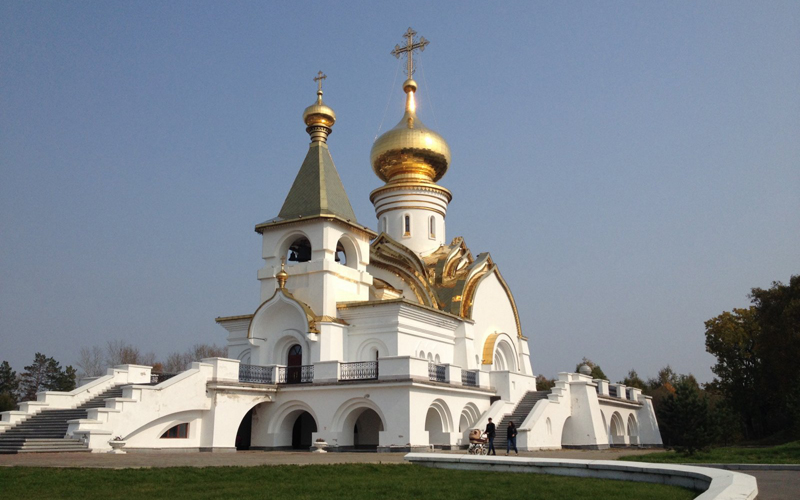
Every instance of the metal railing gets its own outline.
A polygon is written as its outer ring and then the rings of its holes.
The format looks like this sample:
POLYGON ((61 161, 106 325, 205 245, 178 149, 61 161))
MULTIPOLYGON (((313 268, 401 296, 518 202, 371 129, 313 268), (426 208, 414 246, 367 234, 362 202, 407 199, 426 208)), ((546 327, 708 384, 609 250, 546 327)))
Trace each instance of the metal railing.
POLYGON ((378 361, 363 361, 359 362, 341 363, 341 367, 340 380, 373 380, 378 378, 378 361))
POLYGON ((309 383, 313 382, 314 374, 314 365, 304 365, 298 366, 278 367, 278 384, 294 384, 309 383))
POLYGON ((239 381, 241 382, 263 384, 273 384, 272 375, 273 377, 273 368, 264 366, 245 364, 239 364, 239 381))
POLYGON ((156 385, 165 381, 177 375, 177 373, 151 373, 150 384, 156 385))
POLYGON ((462 385, 467 386, 477 386, 477 370, 473 370, 469 371, 465 370, 461 372, 462 385))
POLYGON ((445 365, 443 365, 432 363, 428 363, 429 379, 431 381, 442 382, 446 382, 446 369, 445 365))

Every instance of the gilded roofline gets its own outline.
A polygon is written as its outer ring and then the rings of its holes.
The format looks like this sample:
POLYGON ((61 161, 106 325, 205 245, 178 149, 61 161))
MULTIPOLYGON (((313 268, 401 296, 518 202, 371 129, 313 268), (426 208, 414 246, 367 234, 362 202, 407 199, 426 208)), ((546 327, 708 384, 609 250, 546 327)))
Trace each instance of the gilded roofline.
POLYGON ((284 288, 277 288, 270 298, 261 303, 252 316, 248 328, 247 339, 253 338, 252 333, 253 319, 263 307, 270 303, 280 293, 289 300, 295 302, 301 307, 305 314, 310 334, 311 333, 319 333, 316 324, 317 318, 323 318, 320 316, 316 316, 308 304, 293 297, 293 295, 284 288))
POLYGON ((387 192, 411 189, 421 191, 426 191, 443 195, 447 198, 448 204, 452 199, 452 193, 447 189, 436 184, 432 183, 397 182, 384 185, 373 190, 370 194, 369 200, 374 204, 376 196, 382 193, 387 192))
POLYGON ((245 315, 230 316, 224 317, 219 317, 215 318, 215 322, 218 323, 237 320, 250 319, 255 315, 253 314, 247 314, 245 315))
POLYGON ((255 232, 263 234, 264 230, 274 227, 300 223, 318 219, 324 219, 333 222, 337 222, 351 229, 353 229, 369 237, 369 239, 375 239, 379 234, 365 226, 359 225, 335 215, 322 214, 311 217, 302 217, 284 220, 273 220, 260 223, 255 226, 255 232))
POLYGON ((361 307, 394 304, 403 304, 411 306, 448 317, 449 318, 467 322, 468 323, 474 323, 474 321, 468 318, 464 318, 433 307, 411 301, 405 298, 397 298, 397 299, 362 301, 341 302, 337 303, 337 309, 353 309, 361 307))
POLYGON ((486 365, 493 365, 493 358, 494 346, 499 335, 498 333, 491 333, 486 339, 484 343, 481 364, 486 365))
POLYGON ((385 213, 392 211, 403 210, 415 210, 413 209, 424 210, 434 212, 440 215, 444 218, 446 218, 446 213, 440 210, 434 208, 423 206, 398 206, 400 207, 387 208, 382 210, 376 214, 376 217, 379 218, 385 213))

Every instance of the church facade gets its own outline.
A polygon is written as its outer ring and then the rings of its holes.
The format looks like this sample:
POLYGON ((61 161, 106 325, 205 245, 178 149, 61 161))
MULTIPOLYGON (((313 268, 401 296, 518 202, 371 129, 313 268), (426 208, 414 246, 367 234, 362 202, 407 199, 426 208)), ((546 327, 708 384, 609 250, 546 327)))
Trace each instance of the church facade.
POLYGON ((122 366, 66 395, 42 393, 36 402, 4 415, 0 433, 44 409, 74 407, 116 385, 123 385, 122 397, 107 398, 105 407, 88 409, 87 418, 70 420, 67 434, 96 451, 108 450, 116 436, 127 450, 176 449, 207 450, 315 448, 329 450, 373 449, 385 451, 466 446, 470 429, 483 428, 491 417, 501 430, 511 418, 519 429, 518 446, 521 450, 565 447, 656 446, 662 444, 650 399, 639 391, 580 373, 562 373, 552 391, 537 391, 527 339, 523 334, 514 297, 489 253, 473 254, 460 236, 447 241, 445 220, 452 194, 438 183, 451 165, 448 142, 421 122, 416 113, 413 53, 429 43, 409 29, 405 46, 396 47, 394 54, 408 57, 405 112, 397 126, 378 137, 371 150, 371 165, 383 185, 370 193, 377 221, 377 231, 358 222, 336 169, 327 141, 337 116, 323 101, 320 72, 317 99, 302 115, 311 143, 278 216, 257 225, 264 264, 258 272, 261 305, 251 313, 215 319, 228 333, 228 359, 216 358, 194 363, 190 369, 162 382, 146 367, 122 366))

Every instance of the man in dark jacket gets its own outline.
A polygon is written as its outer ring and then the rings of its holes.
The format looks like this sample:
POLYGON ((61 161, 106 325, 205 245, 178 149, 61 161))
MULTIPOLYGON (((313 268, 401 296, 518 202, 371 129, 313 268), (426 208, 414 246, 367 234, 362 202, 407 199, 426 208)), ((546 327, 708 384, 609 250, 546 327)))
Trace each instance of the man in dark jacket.
POLYGON ((489 418, 485 431, 487 435, 489 448, 488 449, 488 454, 496 455, 496 451, 494 445, 494 440, 496 431, 496 427, 491 418, 489 418))

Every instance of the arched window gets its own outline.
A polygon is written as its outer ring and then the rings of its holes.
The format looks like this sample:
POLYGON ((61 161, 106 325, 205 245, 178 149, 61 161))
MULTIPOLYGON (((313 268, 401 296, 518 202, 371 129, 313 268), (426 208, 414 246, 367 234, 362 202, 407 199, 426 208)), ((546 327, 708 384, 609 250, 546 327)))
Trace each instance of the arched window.
POLYGON ((188 433, 189 423, 182 423, 184 424, 179 424, 167 430, 161 437, 161 439, 184 439, 188 437, 188 433))
POLYGON ((302 236, 293 241, 288 250, 287 260, 290 265, 296 263, 306 262, 311 260, 312 248, 309 241, 306 237, 302 236))
POLYGON ((335 257, 335 261, 343 265, 347 265, 347 256, 344 247, 340 240, 337 244, 335 257))
POLYGON ((435 216, 430 216, 429 223, 429 235, 431 239, 435 239, 436 237, 436 225, 435 216))
POLYGON ((404 226, 404 232, 403 236, 410 236, 411 234, 411 220, 410 215, 404 215, 403 222, 404 226))
POLYGON ((383 218, 382 216, 382 224, 381 228, 382 232, 384 232, 388 234, 388 219, 385 215, 383 218))

